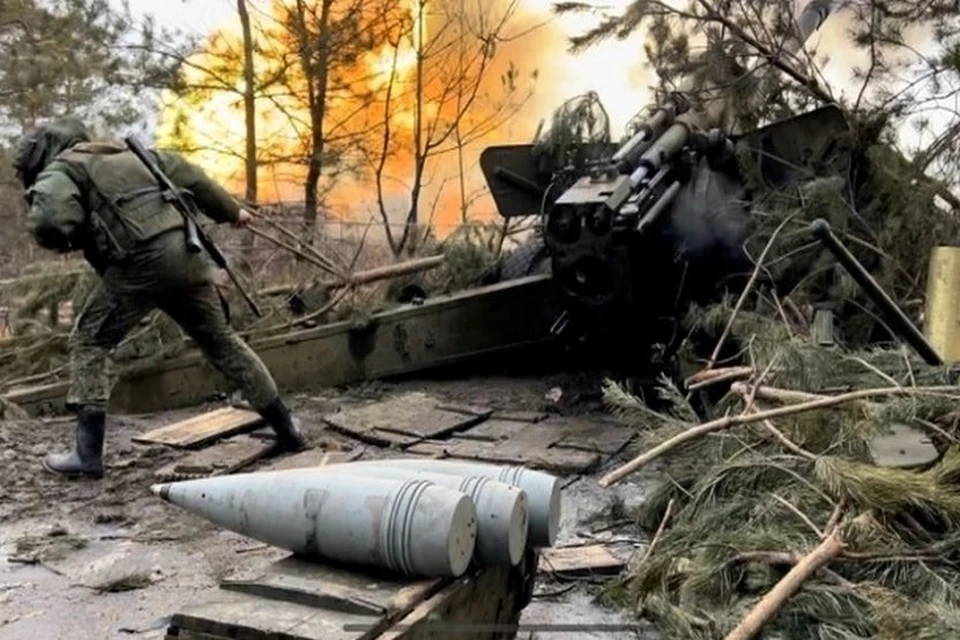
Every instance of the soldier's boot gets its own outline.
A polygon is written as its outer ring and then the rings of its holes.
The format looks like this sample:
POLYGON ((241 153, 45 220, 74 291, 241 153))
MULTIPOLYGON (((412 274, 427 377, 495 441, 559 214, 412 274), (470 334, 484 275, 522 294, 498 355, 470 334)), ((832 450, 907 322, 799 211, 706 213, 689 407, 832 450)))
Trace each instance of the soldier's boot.
POLYGON ((75 448, 72 452, 64 454, 48 454, 43 462, 44 467, 51 472, 70 477, 103 478, 104 472, 102 460, 105 430, 105 411, 99 408, 81 407, 78 412, 78 418, 76 428, 76 443, 75 448))
POLYGON ((259 411, 259 413, 273 429, 276 434, 277 442, 277 449, 283 452, 298 452, 306 448, 306 441, 301 431, 294 421, 288 409, 281 399, 277 398, 270 404, 259 411))

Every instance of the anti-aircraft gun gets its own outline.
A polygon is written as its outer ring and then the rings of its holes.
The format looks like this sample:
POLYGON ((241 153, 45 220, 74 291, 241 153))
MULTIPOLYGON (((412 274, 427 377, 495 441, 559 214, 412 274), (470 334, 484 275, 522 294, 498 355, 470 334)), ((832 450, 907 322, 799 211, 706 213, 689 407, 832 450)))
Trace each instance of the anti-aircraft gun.
MULTIPOLYGON (((591 352, 623 357, 628 363, 653 362, 668 356, 681 337, 676 325, 684 303, 707 300, 731 279, 752 272, 753 266, 742 249, 747 233, 749 189, 743 171, 744 154, 750 156, 767 186, 832 173, 842 164, 838 143, 850 129, 840 110, 833 105, 738 136, 728 132, 735 105, 732 98, 713 88, 721 96, 698 105, 689 97, 689 86, 663 100, 645 118, 633 121, 629 137, 619 146, 611 143, 589 126, 569 153, 550 146, 541 128, 534 144, 489 147, 481 155, 480 164, 499 212, 504 218, 541 215, 540 236, 517 255, 528 262, 520 276, 541 268, 551 270, 555 293, 547 308, 553 333, 577 343, 588 342, 591 352)), ((784 44, 783 53, 794 54, 823 23, 834 7, 829 0, 812 0, 796 19, 795 35, 784 44)), ((572 115, 592 115, 594 124, 605 115, 596 109, 596 95, 565 104, 554 114, 555 126, 562 128, 572 115)), ((756 100, 762 98, 763 74, 745 73, 756 100)))

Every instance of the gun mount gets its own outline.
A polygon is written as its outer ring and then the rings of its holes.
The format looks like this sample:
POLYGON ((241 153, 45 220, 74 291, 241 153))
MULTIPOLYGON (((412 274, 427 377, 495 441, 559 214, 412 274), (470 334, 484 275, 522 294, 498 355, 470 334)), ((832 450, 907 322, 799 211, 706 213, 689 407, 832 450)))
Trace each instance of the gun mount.
MULTIPOLYGON (((592 130, 588 135, 574 126, 580 138, 560 151, 539 128, 534 144, 498 146, 485 149, 479 161, 499 212, 504 217, 540 215, 539 233, 553 278, 555 305, 550 305, 552 332, 579 342, 606 335, 613 353, 635 362, 638 348, 648 353, 654 344, 662 354, 681 338, 675 326, 683 302, 703 302, 731 280, 754 269, 742 248, 747 236, 751 178, 743 174, 744 159, 749 160, 767 187, 839 172, 845 161, 839 142, 850 128, 839 108, 829 106, 740 135, 726 133, 735 105, 723 96, 696 107, 688 96, 689 84, 628 125, 629 135, 619 146, 592 130)), ((813 0, 796 19, 796 34, 783 47, 784 53, 795 53, 832 11, 831 1, 813 0)), ((597 96, 591 94, 562 105, 553 116, 556 124, 572 113, 588 113, 597 96)))

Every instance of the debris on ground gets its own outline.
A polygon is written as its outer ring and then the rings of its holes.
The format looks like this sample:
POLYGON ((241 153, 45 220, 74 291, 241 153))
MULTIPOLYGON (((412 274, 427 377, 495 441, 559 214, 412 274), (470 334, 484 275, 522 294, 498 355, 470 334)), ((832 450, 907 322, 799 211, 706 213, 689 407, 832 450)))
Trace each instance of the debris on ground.
POLYGON ((649 541, 646 552, 605 595, 655 621, 665 636, 678 639, 750 638, 762 629, 768 638, 943 638, 960 634, 960 598, 956 552, 960 519, 960 433, 960 388, 952 368, 930 366, 903 349, 856 350, 820 347, 804 335, 793 333, 778 319, 743 310, 730 322, 729 306, 699 310, 694 323, 715 340, 730 325, 729 338, 743 354, 735 376, 697 374, 691 378, 711 383, 687 395, 666 379, 660 389, 672 408, 656 414, 614 382, 606 385, 605 400, 618 417, 640 431, 639 456, 603 477, 600 484, 613 485, 646 466, 659 465, 663 478, 636 516, 649 541), (696 396, 709 392, 723 396, 703 415, 694 408, 696 396))

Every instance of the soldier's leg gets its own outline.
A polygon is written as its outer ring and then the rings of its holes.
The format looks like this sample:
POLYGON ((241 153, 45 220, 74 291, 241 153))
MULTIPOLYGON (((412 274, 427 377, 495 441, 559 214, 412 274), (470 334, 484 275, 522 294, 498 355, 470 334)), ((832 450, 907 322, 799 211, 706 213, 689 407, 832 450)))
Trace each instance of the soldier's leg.
POLYGON ((77 318, 69 340, 70 354, 70 386, 66 404, 77 412, 76 443, 74 451, 64 454, 49 454, 44 461, 45 468, 56 473, 73 476, 103 477, 102 459, 107 405, 113 381, 113 370, 110 352, 151 309, 152 305, 146 300, 115 296, 101 285, 86 307, 77 318))
POLYGON ((279 447, 284 450, 295 451, 303 449, 305 445, 303 437, 279 395, 275 381, 262 361, 249 346, 232 331, 227 322, 219 295, 214 284, 199 284, 183 291, 160 302, 160 308, 172 318, 190 335, 212 364, 228 381, 233 387, 239 389, 250 404, 270 425, 276 433, 279 447))

